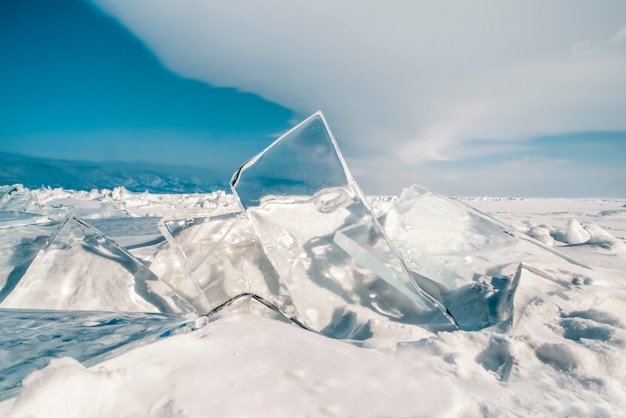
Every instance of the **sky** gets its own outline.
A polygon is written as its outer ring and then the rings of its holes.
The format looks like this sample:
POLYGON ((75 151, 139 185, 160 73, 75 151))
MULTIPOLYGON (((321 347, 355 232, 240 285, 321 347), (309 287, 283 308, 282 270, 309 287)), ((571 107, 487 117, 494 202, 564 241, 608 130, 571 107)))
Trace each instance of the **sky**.
POLYGON ((292 111, 252 94, 240 92, 233 88, 216 88, 204 82, 181 77, 165 68, 147 47, 115 20, 90 3, 72 0, 3 0, 0 4, 0 115, 0 151, 20 153, 50 158, 77 160, 145 161, 154 163, 206 167, 218 166, 227 181, 234 170, 251 156, 260 151, 278 134, 291 126, 292 111))
POLYGON ((105 0, 83 1, 3 0, 0 4, 0 115, 0 151, 69 159, 142 161, 210 167, 229 176, 237 167, 273 141, 278 135, 319 109, 324 112, 354 176, 367 194, 395 194, 415 182, 447 195, 587 197, 626 197, 626 2, 569 0, 510 2, 491 0, 443 2, 362 0, 299 2, 281 0, 224 2, 215 0, 105 0))

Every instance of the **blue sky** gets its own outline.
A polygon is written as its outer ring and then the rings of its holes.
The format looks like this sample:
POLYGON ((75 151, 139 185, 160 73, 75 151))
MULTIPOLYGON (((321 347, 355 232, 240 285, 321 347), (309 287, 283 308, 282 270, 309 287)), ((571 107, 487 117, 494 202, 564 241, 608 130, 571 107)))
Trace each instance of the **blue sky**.
POLYGON ((206 83, 182 78, 163 67, 150 51, 121 25, 89 3, 69 0, 7 0, 0 2, 0 50, 3 56, 0 68, 0 112, 2 119, 0 126, 0 150, 52 158, 134 161, 138 160, 179 165, 206 166, 220 166, 228 176, 244 161, 265 147, 277 133, 289 128, 293 112, 249 93, 242 93, 232 88, 214 88, 206 83))
POLYGON ((599 7, 591 2, 555 0, 547 5, 537 0, 516 4, 483 0, 478 5, 456 0, 444 7, 434 2, 398 1, 391 6, 386 2, 292 2, 285 0, 222 2, 213 0, 165 1, 3 0, 0 4, 0 151, 63 159, 140 161, 213 168, 227 179, 236 168, 300 120, 319 109, 325 113, 356 179, 367 193, 394 194, 415 182, 445 194, 581 197, 626 197, 626 74, 626 2, 608 0, 599 7))

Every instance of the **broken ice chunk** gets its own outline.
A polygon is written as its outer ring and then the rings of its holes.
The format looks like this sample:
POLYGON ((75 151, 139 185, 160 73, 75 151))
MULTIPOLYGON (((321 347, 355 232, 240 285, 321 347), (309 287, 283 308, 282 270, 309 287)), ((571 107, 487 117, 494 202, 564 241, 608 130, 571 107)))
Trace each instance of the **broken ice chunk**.
POLYGON ((416 325, 432 329, 455 329, 455 324, 442 305, 418 286, 389 242, 365 201, 362 193, 348 171, 342 156, 322 114, 316 113, 277 140, 264 151, 242 166, 233 176, 231 186, 267 255, 290 293, 307 326, 330 336, 353 339, 397 335, 416 325))

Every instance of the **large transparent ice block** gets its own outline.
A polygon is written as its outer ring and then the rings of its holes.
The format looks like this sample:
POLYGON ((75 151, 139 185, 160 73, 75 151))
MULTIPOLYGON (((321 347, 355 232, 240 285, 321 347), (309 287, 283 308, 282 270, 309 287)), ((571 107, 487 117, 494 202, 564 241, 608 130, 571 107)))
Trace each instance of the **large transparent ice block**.
POLYGON ((366 204, 362 193, 351 176, 322 114, 316 113, 277 140, 264 151, 242 166, 233 177, 231 185, 265 252, 288 289, 305 323, 310 327, 332 337, 352 339, 364 339, 374 337, 414 338, 422 329, 455 329, 454 319, 448 314, 442 303, 422 289, 409 273, 366 204))

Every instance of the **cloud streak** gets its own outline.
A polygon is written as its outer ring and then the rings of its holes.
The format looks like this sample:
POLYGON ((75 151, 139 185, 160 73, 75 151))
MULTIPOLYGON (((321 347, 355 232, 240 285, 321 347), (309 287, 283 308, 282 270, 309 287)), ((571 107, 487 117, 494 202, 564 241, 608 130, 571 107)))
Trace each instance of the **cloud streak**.
MULTIPOLYGON (((411 1, 344 1, 321 0, 304 2, 281 0, 224 2, 215 0, 186 0, 174 2, 165 0, 94 0, 97 5, 142 39, 166 67, 182 76, 254 93, 306 116, 319 108, 325 112, 349 159, 355 160, 357 172, 384 161, 388 167, 408 168, 425 161, 463 159, 469 140, 482 139, 509 143, 534 136, 581 131, 626 131, 626 3, 620 0, 597 3, 574 0, 506 2, 492 0, 433 2, 411 1)), ((400 180, 392 171, 387 180, 392 187, 401 187, 420 179, 400 180)))

